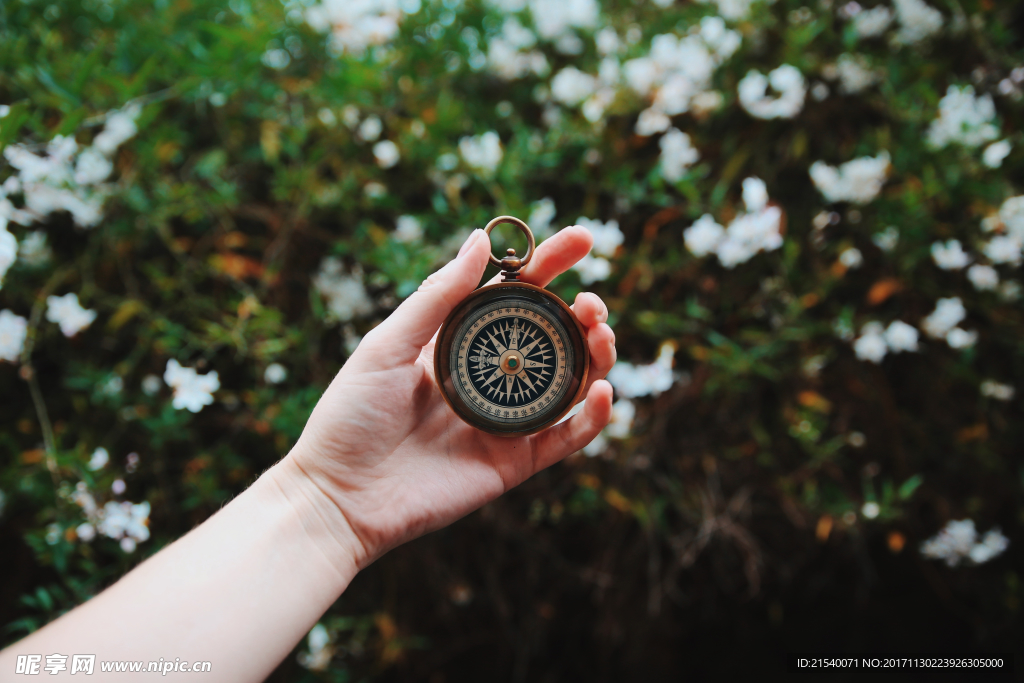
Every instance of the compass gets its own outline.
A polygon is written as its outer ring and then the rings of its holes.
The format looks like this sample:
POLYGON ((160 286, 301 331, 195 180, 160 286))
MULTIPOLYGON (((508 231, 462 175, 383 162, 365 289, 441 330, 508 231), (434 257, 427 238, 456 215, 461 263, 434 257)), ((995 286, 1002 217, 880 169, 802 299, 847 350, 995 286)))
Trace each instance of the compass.
POLYGON ((510 216, 500 216, 490 221, 484 229, 488 235, 497 224, 508 223, 518 226, 526 235, 529 243, 526 255, 520 260, 510 248, 502 261, 491 255, 490 262, 502 269, 503 281, 476 290, 455 307, 440 328, 435 347, 434 365, 436 382, 445 400, 458 416, 469 424, 486 432, 502 436, 522 436, 540 431, 558 422, 579 400, 584 389, 589 366, 589 351, 585 330, 572 311, 560 298, 542 288, 518 281, 519 270, 529 262, 535 250, 535 239, 525 222, 510 216))

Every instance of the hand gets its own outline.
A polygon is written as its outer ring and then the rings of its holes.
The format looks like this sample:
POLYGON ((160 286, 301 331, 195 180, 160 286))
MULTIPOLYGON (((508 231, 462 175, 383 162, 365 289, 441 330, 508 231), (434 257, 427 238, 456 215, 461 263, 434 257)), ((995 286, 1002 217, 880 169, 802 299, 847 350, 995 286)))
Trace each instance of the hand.
MULTIPOLYGON (((614 335, 607 323, 608 308, 592 293, 579 293, 572 308, 587 331, 591 357, 584 409, 570 419, 532 436, 508 438, 486 434, 462 422, 444 401, 434 380, 433 355, 435 334, 450 311, 476 288, 487 264, 491 246, 483 230, 475 230, 454 260, 432 275, 383 322, 368 333, 317 404, 299 440, 283 464, 297 476, 315 483, 320 513, 337 532, 339 540, 360 569, 395 546, 457 520, 545 468, 587 445, 611 419, 612 387, 603 379, 615 361, 614 335)), ((520 280, 543 287, 589 252, 594 239, 584 227, 568 227, 540 245, 529 265, 521 272, 520 280)))

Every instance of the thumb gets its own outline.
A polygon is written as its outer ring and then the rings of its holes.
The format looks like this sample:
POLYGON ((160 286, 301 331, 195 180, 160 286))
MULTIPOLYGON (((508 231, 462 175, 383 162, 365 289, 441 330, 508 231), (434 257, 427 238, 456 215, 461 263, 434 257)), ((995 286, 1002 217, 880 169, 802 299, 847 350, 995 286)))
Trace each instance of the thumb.
POLYGON ((422 349, 431 339, 450 312, 477 287, 487 264, 490 251, 490 241, 482 229, 475 229, 465 242, 456 258, 428 277, 413 294, 406 299, 390 316, 373 330, 375 348, 386 352, 392 362, 412 362, 418 357, 422 349))

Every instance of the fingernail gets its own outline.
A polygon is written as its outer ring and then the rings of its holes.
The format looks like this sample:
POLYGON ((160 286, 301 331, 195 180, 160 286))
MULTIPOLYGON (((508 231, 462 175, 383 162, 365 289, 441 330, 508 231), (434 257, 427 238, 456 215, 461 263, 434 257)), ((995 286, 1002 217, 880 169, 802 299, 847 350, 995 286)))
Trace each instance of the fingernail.
POLYGON ((475 241, 478 237, 478 233, 484 232, 478 228, 473 231, 464 243, 460 249, 456 258, 460 258, 475 241))

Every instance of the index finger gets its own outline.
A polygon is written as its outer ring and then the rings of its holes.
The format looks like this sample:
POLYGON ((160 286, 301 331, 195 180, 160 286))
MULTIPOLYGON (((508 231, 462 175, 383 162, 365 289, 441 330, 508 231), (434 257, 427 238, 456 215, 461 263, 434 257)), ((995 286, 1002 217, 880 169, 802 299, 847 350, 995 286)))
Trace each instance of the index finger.
MULTIPOLYGON (((520 281, 542 287, 546 286, 556 277, 569 269, 590 252, 593 245, 593 237, 589 230, 576 224, 563 229, 539 245, 529 263, 520 273, 520 281)), ((496 284, 502 280, 499 272, 487 284, 496 284)))

